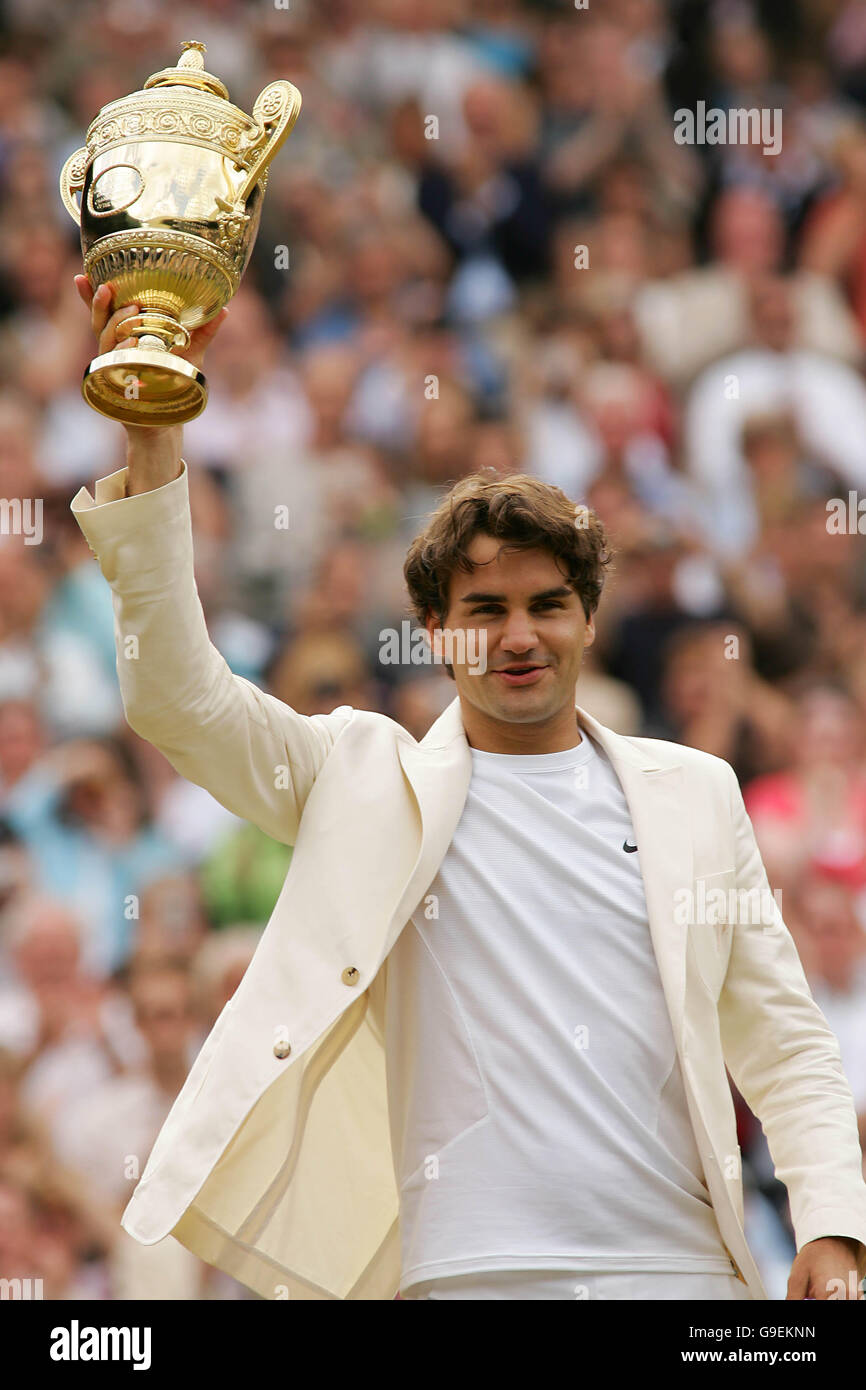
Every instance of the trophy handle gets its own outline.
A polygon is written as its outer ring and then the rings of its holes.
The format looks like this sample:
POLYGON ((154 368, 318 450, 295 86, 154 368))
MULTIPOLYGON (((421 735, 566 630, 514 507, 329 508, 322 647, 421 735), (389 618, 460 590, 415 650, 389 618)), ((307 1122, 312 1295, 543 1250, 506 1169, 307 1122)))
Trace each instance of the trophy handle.
POLYGON ((88 147, 80 147, 72 153, 65 162, 61 171, 59 182, 61 196, 65 207, 76 224, 80 226, 80 208, 74 199, 74 194, 83 190, 88 163, 88 147))
POLYGON ((236 197, 236 205, 245 203, 252 190, 293 128, 301 107, 301 94, 290 82, 280 79, 269 84, 259 95, 254 103, 252 115, 261 127, 260 132, 253 136, 251 148, 255 149, 256 153, 245 181, 236 197))

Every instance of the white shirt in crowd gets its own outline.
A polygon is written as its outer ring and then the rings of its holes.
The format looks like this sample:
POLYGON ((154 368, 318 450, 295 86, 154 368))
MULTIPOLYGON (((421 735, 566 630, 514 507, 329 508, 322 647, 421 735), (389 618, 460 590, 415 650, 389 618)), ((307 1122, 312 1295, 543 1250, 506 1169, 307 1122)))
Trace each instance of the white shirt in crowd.
POLYGON ((777 412, 790 412, 810 457, 834 471, 850 488, 862 490, 866 483, 866 459, 862 443, 866 429, 866 388, 859 373, 843 362, 811 352, 797 351, 778 353, 755 346, 713 363, 696 380, 687 403, 684 420, 685 455, 688 472, 704 494, 709 521, 704 538, 716 553, 740 554, 752 547, 758 538, 758 521, 750 473, 741 449, 743 428, 751 417, 777 412))

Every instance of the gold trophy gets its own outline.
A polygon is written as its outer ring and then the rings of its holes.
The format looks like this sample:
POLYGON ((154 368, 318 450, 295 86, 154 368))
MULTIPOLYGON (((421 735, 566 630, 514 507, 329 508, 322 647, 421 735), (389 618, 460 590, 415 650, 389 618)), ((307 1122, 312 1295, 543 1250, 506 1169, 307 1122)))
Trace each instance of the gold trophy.
POLYGON ((251 116, 230 102, 225 84, 204 69, 205 44, 187 41, 177 66, 154 73, 139 90, 104 106, 89 127, 85 144, 66 160, 59 180, 63 203, 80 228, 84 269, 94 290, 108 280, 116 286, 114 308, 136 302, 142 311, 124 321, 124 333, 137 339, 135 347, 96 356, 85 369, 81 392, 90 406, 113 419, 141 426, 166 426, 194 419, 207 405, 207 386, 202 372, 170 349, 187 347, 192 330, 211 320, 237 291, 257 234, 270 161, 291 131, 301 106, 300 92, 285 79, 272 82, 257 96, 251 116))

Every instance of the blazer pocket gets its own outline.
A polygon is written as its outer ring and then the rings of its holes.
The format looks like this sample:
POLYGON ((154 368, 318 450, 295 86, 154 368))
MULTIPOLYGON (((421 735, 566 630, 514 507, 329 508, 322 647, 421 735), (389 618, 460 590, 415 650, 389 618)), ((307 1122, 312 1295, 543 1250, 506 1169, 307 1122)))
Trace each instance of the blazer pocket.
POLYGON ((702 983, 713 999, 717 1000, 724 982, 731 948, 733 930, 737 909, 736 871, 734 867, 709 874, 696 876, 693 885, 692 919, 689 924, 689 939, 692 958, 702 983))

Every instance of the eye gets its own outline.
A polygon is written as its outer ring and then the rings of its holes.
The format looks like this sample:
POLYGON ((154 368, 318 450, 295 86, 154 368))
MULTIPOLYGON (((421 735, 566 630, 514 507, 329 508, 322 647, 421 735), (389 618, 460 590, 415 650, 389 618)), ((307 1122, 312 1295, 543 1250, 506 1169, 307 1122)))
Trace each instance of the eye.
POLYGON ((501 611, 501 605, 490 603, 475 607, 470 610, 470 615, 489 613, 493 613, 501 611))
POLYGON ((533 607, 540 608, 561 608, 564 606, 561 600, 553 599, 546 600, 542 600, 533 607))

